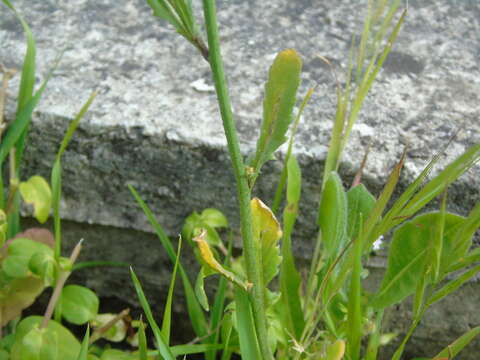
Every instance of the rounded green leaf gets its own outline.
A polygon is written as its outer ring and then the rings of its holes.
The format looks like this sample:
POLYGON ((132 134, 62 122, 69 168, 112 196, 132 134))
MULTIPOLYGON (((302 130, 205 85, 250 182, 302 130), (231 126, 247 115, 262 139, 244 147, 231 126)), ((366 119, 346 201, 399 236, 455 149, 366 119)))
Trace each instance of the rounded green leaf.
POLYGON ((34 216, 40 223, 44 223, 48 218, 49 214, 52 204, 52 195, 50 187, 46 180, 40 176, 33 176, 26 182, 20 182, 19 189, 24 201, 34 206, 34 216))
POLYGON ((200 216, 202 221, 207 225, 214 228, 225 227, 229 226, 228 225, 228 221, 224 214, 218 210, 214 208, 208 208, 203 210, 200 216))
POLYGON ((45 252, 36 252, 30 259, 28 266, 30 271, 44 280, 46 286, 51 286, 54 282, 56 263, 53 254, 49 254, 45 252))
POLYGON ((2 270, 8 277, 16 278, 28 276, 29 272, 29 263, 33 255, 37 253, 43 253, 47 255, 52 255, 53 251, 50 247, 42 243, 34 241, 30 239, 23 238, 19 238, 13 240, 8 246, 7 256, 2 263, 2 270))
POLYGON ((64 288, 60 299, 61 303, 62 315, 65 319, 74 324, 81 325, 91 320, 95 319, 98 313, 99 304, 99 300, 96 294, 91 290, 85 287, 77 285, 69 285, 64 288))
MULTIPOLYGON (((68 329, 53 320, 50 320, 46 329, 41 331, 47 331, 47 336, 44 341, 46 344, 56 338, 56 344, 57 354, 56 359, 60 360, 76 360, 80 349, 80 344, 68 329)), ((18 325, 16 329, 15 342, 12 348, 10 360, 22 360, 26 359, 22 355, 22 346, 24 338, 29 334, 32 329, 38 328, 43 319, 41 316, 29 316, 31 317, 24 318, 18 325)), ((52 348, 48 345, 44 356, 53 356, 52 353, 47 352, 52 348)), ((32 338, 27 340, 27 342, 32 342, 39 341, 32 338)), ((46 357, 39 359, 45 360, 50 359, 46 357)))

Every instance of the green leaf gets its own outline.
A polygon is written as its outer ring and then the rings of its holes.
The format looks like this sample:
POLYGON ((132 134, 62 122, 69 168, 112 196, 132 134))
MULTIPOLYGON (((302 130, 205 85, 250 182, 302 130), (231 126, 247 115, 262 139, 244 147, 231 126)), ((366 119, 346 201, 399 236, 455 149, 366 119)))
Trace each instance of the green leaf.
POLYGON ((141 319, 140 318, 139 325, 138 336, 139 356, 139 360, 147 360, 147 349, 148 351, 147 345, 147 341, 145 333, 145 325, 141 319))
POLYGON ((279 271, 279 266, 281 262, 278 245, 279 241, 282 236, 282 231, 279 223, 274 215, 268 207, 258 198, 253 198, 250 202, 252 214, 253 237, 256 247, 261 253, 261 259, 263 279, 263 285, 266 287, 279 271))
POLYGON ((318 220, 319 225, 321 230, 322 238, 327 258, 332 259, 336 257, 345 244, 347 232, 347 198, 340 178, 336 172, 332 172, 329 177, 325 185, 321 198, 318 220))
POLYGON ((56 360, 58 357, 58 334, 48 328, 40 329, 36 325, 22 338, 20 350, 22 360, 56 360))
POLYGON ((31 306, 35 300, 43 291, 45 287, 43 280, 36 277, 31 276, 29 277, 19 278, 8 281, 8 287, 2 289, 2 295, 0 298, 0 309, 2 316, 0 323, 0 326, 5 326, 10 321, 20 316, 23 310, 31 306))
POLYGON ((36 252, 30 259, 28 266, 30 271, 34 274, 44 280, 46 286, 50 286, 54 284, 56 267, 56 263, 53 255, 53 251, 48 252, 36 252))
POLYGON ((466 171, 471 168, 474 164, 480 160, 480 144, 476 144, 470 148, 463 154, 456 159, 451 163, 434 178, 425 185, 411 200, 404 208, 400 216, 410 216, 422 208, 434 198, 440 194, 454 181, 466 171))
MULTIPOLYGON (((363 246, 362 241, 363 237, 358 237, 354 239, 353 256, 354 258, 348 299, 347 320, 348 318, 347 350, 350 358, 355 359, 360 358, 361 341, 363 333, 362 330, 362 309, 361 302, 362 288, 361 284, 362 262, 361 264, 363 246)), ((363 218, 361 212, 359 218, 359 231, 362 231, 363 225, 363 218)))
POLYGON ((163 316, 162 325, 161 331, 166 343, 169 344, 170 342, 171 320, 172 310, 173 294, 176 280, 176 276, 180 259, 180 254, 182 246, 182 239, 183 238, 179 237, 178 247, 177 250, 176 259, 170 283, 166 302, 163 316))
POLYGON ((252 311, 248 295, 243 289, 236 287, 234 288, 236 328, 239 336, 240 352, 245 359, 262 359, 255 329, 252 311))
POLYGON ((60 300, 62 312, 62 316, 69 322, 77 325, 81 325, 93 319, 97 316, 99 307, 99 300, 96 294, 91 290, 85 287, 77 285, 68 285, 62 290, 62 294, 60 300))
POLYGON ((30 274, 29 264, 33 256, 38 253, 43 253, 47 256, 51 256, 52 250, 50 247, 42 243, 26 238, 17 238, 10 243, 8 247, 7 257, 2 262, 2 271, 8 276, 14 278, 26 277, 30 274))
MULTIPOLYGON (((35 83, 36 61, 35 62, 36 52, 36 45, 31 31, 27 23, 8 0, 3 0, 3 3, 10 8, 21 23, 24 31, 27 43, 27 50, 23 62, 22 71, 17 104, 16 120, 9 126, 12 128, 12 132, 17 133, 18 132, 19 137, 15 143, 17 148, 16 157, 16 167, 18 168, 22 158, 25 144, 25 139, 27 132, 29 120, 24 124, 18 124, 20 118, 19 114, 25 110, 31 101, 35 83), (22 125, 26 125, 23 128, 22 125)), ((2 157, 0 164, 3 163, 4 158, 2 157)), ((2 154, 3 146, 0 150, 0 154, 2 154)), ((10 128, 7 134, 10 133, 10 128)))
MULTIPOLYGON (((194 291, 187 274, 180 262, 179 264, 179 269, 185 293, 187 305, 187 309, 191 323, 196 335, 199 337, 205 336, 208 332, 207 322, 205 316, 197 299, 194 291)), ((163 229, 156 219, 153 213, 147 205, 141 198, 135 189, 131 185, 127 185, 129 189, 139 205, 147 217, 157 236, 161 244, 172 262, 176 263, 176 256, 173 245, 163 229)))
POLYGON ((455 291, 466 282, 472 278, 478 273, 480 272, 480 265, 477 265, 456 278, 450 281, 441 288, 431 295, 427 302, 427 306, 429 306, 455 291))
POLYGON ((209 307, 208 298, 205 291, 204 286, 204 280, 208 273, 205 268, 206 267, 202 266, 198 274, 195 284, 195 293, 199 302, 202 306, 205 311, 209 311, 209 307))
POLYGON ((348 218, 347 225, 348 223, 347 232, 348 238, 353 239, 359 235, 360 222, 360 218, 367 219, 370 213, 374 207, 376 200, 374 196, 369 192, 363 184, 360 184, 348 190, 346 195, 347 197, 348 218))
POLYGON ((301 277, 295 265, 295 259, 293 255, 291 241, 291 235, 298 213, 298 204, 301 192, 301 171, 295 157, 291 156, 287 165, 288 171, 287 194, 287 205, 284 210, 283 216, 284 224, 284 236, 281 249, 283 261, 281 262, 280 275, 281 299, 286 309, 285 314, 288 329, 295 339, 299 340, 302 334, 305 324, 301 302, 301 297, 300 293, 301 287, 301 277))
POLYGON ((132 268, 130 268, 131 277, 138 297, 141 305, 147 318, 149 324, 153 332, 156 341, 156 345, 162 357, 166 360, 176 360, 168 344, 165 340, 161 331, 158 325, 154 319, 150 306, 144 294, 143 290, 139 281, 137 277, 132 268))
POLYGON ((275 59, 270 69, 268 80, 265 86, 265 94, 263 106, 263 121, 261 127, 260 137, 257 142, 256 154, 252 166, 255 170, 255 174, 258 174, 263 164, 271 158, 273 154, 286 140, 285 136, 292 119, 292 112, 296 102, 296 94, 300 81, 300 75, 302 66, 302 62, 296 51, 292 49, 288 49, 279 53, 275 59))
POLYGON ((310 88, 304 98, 297 113, 292 129, 290 133, 290 137, 288 146, 284 161, 283 167, 279 182, 275 193, 273 202, 272 207, 272 212, 276 215, 282 200, 285 185, 287 180, 288 164, 292 155, 293 145, 295 135, 302 115, 305 108, 315 89, 316 88, 310 88))
POLYGON ((35 210, 34 215, 37 220, 41 223, 44 223, 48 218, 52 202, 52 195, 49 184, 47 182, 43 177, 39 176, 31 176, 28 181, 19 183, 19 189, 21 194, 25 202, 33 205, 35 210))
POLYGON ((213 208, 206 208, 208 209, 204 209, 200 215, 201 220, 206 224, 214 228, 222 228, 228 227, 228 221, 224 214, 218 210, 213 208))
POLYGON ((66 133, 63 139, 57 154, 56 159, 59 160, 62 156, 73 136, 73 135, 77 128, 81 119, 83 118, 98 93, 95 92, 94 91, 75 117, 70 123, 66 133))
MULTIPOLYGON (((60 324, 52 320, 50 320, 46 329, 42 329, 42 331, 46 330, 49 335, 48 341, 56 339, 57 359, 60 360, 77 360, 78 355, 81 347, 79 343, 70 331, 60 324)), ((23 319, 18 325, 16 329, 15 340, 11 353, 11 360, 26 360, 22 355, 22 346, 23 340, 32 329, 38 328, 44 317, 36 316, 30 316, 23 319)), ((51 358, 45 357, 46 360, 51 358)), ((50 356, 51 352, 47 355, 50 356)))
POLYGON ((444 349, 431 360, 440 360, 443 358, 451 359, 456 356, 459 352, 471 342, 474 338, 480 334, 480 325, 470 330, 456 340, 446 348, 444 349))
POLYGON ((61 253, 61 242, 62 238, 61 233, 60 203, 61 199, 62 177, 62 172, 61 163, 60 159, 57 159, 54 164, 51 174, 51 179, 53 211, 54 222, 55 242, 55 250, 54 255, 56 260, 58 261, 60 257, 61 253))
POLYGON ((342 340, 337 340, 332 344, 328 346, 325 360, 340 360, 343 358, 345 351, 345 342, 342 340))
POLYGON ((81 348, 77 358, 77 360, 87 360, 88 352, 89 348, 90 328, 91 327, 87 326, 87 329, 81 345, 81 348))
MULTIPOLYGON (((433 237, 438 235, 436 229, 441 214, 437 212, 435 213, 429 213, 418 216, 412 220, 401 225, 394 233, 392 242, 390 246, 387 269, 379 290, 373 302, 374 307, 381 309, 399 302, 408 296, 414 293, 425 269, 425 265, 429 258, 429 250, 431 246, 433 237)), ((445 213, 445 225, 443 241, 443 250, 441 260, 441 269, 446 264, 451 263, 458 259, 457 255, 451 253, 455 237, 459 228, 464 223, 464 218, 457 215, 445 213)))
POLYGON ((106 349, 102 354, 100 360, 138 360, 138 356, 135 355, 126 351, 123 351, 115 349, 106 349))

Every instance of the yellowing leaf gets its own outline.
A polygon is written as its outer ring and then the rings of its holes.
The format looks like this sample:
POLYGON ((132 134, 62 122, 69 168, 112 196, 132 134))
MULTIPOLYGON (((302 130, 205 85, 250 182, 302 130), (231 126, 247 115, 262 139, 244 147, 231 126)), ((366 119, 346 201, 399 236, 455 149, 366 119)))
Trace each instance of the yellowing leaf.
POLYGON ((49 185, 43 177, 39 176, 33 176, 26 182, 20 182, 19 189, 24 201, 34 206, 34 216, 40 223, 44 223, 48 218, 49 214, 52 204, 52 195, 51 190, 49 185))
POLYGON ((278 243, 282 235, 281 226, 273 213, 259 198, 252 198, 251 203, 254 241, 261 252, 262 264, 264 280, 264 285, 268 284, 278 272, 278 267, 281 261, 281 258, 279 252, 278 243))
POLYGON ((222 275, 232 282, 239 286, 248 292, 249 287, 247 282, 241 280, 237 275, 230 271, 226 269, 215 259, 214 255, 205 239, 206 234, 207 234, 205 230, 201 230, 203 231, 196 237, 193 240, 197 242, 201 257, 207 266, 216 272, 220 273, 222 275))
POLYGON ((337 340, 336 342, 332 344, 328 347, 327 352, 326 360, 340 360, 343 358, 345 351, 345 342, 342 340, 337 340))

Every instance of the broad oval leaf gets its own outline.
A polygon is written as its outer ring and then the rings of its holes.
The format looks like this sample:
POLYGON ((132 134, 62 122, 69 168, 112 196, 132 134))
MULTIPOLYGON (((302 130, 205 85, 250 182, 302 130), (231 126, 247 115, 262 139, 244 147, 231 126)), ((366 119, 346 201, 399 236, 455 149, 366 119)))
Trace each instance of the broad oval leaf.
POLYGON ((259 140, 258 138, 255 157, 252 165, 257 175, 264 163, 270 159, 275 151, 286 141, 286 133, 291 122, 293 108, 296 102, 296 94, 300 81, 300 75, 302 66, 302 62, 297 52, 292 49, 288 49, 279 53, 275 59, 270 69, 268 80, 265 86, 265 96, 263 106, 263 119, 259 140))
POLYGON ((48 256, 53 255, 53 250, 48 246, 42 243, 30 239, 22 238, 15 239, 8 245, 7 256, 2 262, 2 271, 8 276, 14 278, 26 277, 30 274, 29 265, 30 261, 33 256, 38 253, 43 253, 48 256))
POLYGON ((43 177, 39 176, 32 176, 28 181, 20 183, 19 188, 21 194, 25 202, 34 205, 34 216, 40 223, 44 223, 48 218, 49 214, 52 204, 52 193, 49 185, 43 177))
MULTIPOLYGON (((58 346, 56 346, 58 352, 57 355, 57 359, 66 360, 76 360, 80 349, 80 344, 70 331, 60 324, 50 319, 47 328, 49 334, 55 334, 57 341, 58 346)), ((10 360, 24 360, 21 353, 23 340, 32 329, 39 326, 43 319, 41 316, 29 316, 31 317, 24 318, 18 325, 16 329, 15 342, 12 348, 10 360)))
MULTIPOLYGON (((379 290, 374 299, 373 306, 379 309, 392 305, 401 301, 406 297, 414 293, 418 284, 422 277, 425 270, 426 262, 431 258, 430 249, 433 243, 433 237, 438 235, 437 229, 440 213, 436 212, 418 216, 399 227, 394 233, 392 242, 390 246, 387 269, 379 290)), ((444 264, 453 262, 452 255, 452 249, 458 230, 464 222, 464 217, 448 213, 445 216, 444 233, 440 268, 444 267, 444 264)))
POLYGON ((68 285, 62 290, 62 294, 60 299, 62 312, 63 317, 70 322, 77 325, 81 325, 93 319, 97 316, 99 307, 99 300, 96 294, 91 290, 85 287, 77 285, 68 285))
POLYGON ((252 219, 253 225, 253 235, 254 241, 257 247, 261 252, 262 265, 264 285, 266 286, 275 276, 279 270, 279 266, 281 262, 281 258, 278 245, 279 241, 282 236, 282 231, 279 223, 272 211, 258 198, 253 198, 251 201, 252 219))
POLYGON ((218 209, 212 208, 208 208, 203 210, 200 216, 203 222, 211 227, 216 228, 227 227, 228 225, 228 221, 224 214, 220 211, 218 209))

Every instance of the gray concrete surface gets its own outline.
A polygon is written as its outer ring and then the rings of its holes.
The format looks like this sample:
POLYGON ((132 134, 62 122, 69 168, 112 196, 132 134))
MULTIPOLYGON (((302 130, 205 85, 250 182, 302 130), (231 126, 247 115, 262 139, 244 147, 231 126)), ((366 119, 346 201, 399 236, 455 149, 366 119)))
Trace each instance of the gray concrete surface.
MULTIPOLYGON (((160 303, 168 265, 157 242, 152 242, 148 223, 129 194, 125 184, 133 184, 155 211, 159 220, 172 235, 179 232, 183 218, 192 211, 215 205, 227 214, 233 225, 237 225, 233 183, 218 111, 207 65, 196 53, 194 48, 174 33, 170 26, 154 18, 142 0, 46 0, 38 1, 16 0, 15 4, 31 25, 38 44, 38 84, 43 79, 60 50, 67 49, 35 115, 24 174, 38 173, 48 176, 54 155, 68 122, 93 90, 99 90, 99 95, 65 155, 63 215, 69 240, 85 237, 87 246, 84 257, 129 261, 138 267, 155 302, 160 303), (129 241, 122 234, 135 234, 129 241)), ((349 181, 357 169, 367 143, 372 143, 371 156, 365 172, 365 182, 376 195, 405 145, 409 143, 408 160, 399 187, 406 186, 434 154, 442 150, 452 133, 462 129, 446 152, 443 165, 479 140, 480 67, 478 59, 480 52, 480 2, 441 0, 437 1, 410 1, 407 20, 391 55, 368 98, 355 128, 341 168, 342 175, 349 181)), ((242 149, 246 155, 254 149, 261 115, 262 91, 268 68, 276 53, 285 48, 294 47, 302 54, 304 65, 300 95, 317 83, 318 89, 304 115, 295 149, 301 161, 304 177, 302 216, 297 227, 296 246, 299 258, 309 256, 322 163, 325 157, 335 110, 335 83, 328 69, 316 56, 325 56, 333 63, 339 78, 343 80, 351 36, 360 33, 366 1, 275 0, 270 2, 233 0, 218 2, 223 50, 242 149)), ((413 340, 412 354, 423 348, 432 352, 480 321, 478 313, 478 283, 472 283, 456 298, 441 304, 427 318, 413 340), (457 306, 460 297, 465 305, 457 306)), ((0 62, 11 67, 20 67, 25 48, 21 27, 3 5, 0 9, 0 62)), ((479 200, 480 171, 477 165, 450 190, 451 210, 464 214, 479 200)), ((101 269, 87 280, 105 296, 116 295, 133 302, 131 289, 118 287, 118 269, 101 269)), ((257 194, 267 201, 272 195, 280 161, 269 162, 258 185, 257 194)), ((16 76, 10 90, 8 114, 12 117, 14 96, 19 81, 16 76)), ((478 359, 480 344, 478 340, 462 359, 478 359)), ((396 310, 395 321, 407 318, 409 309, 403 307, 396 310)))

